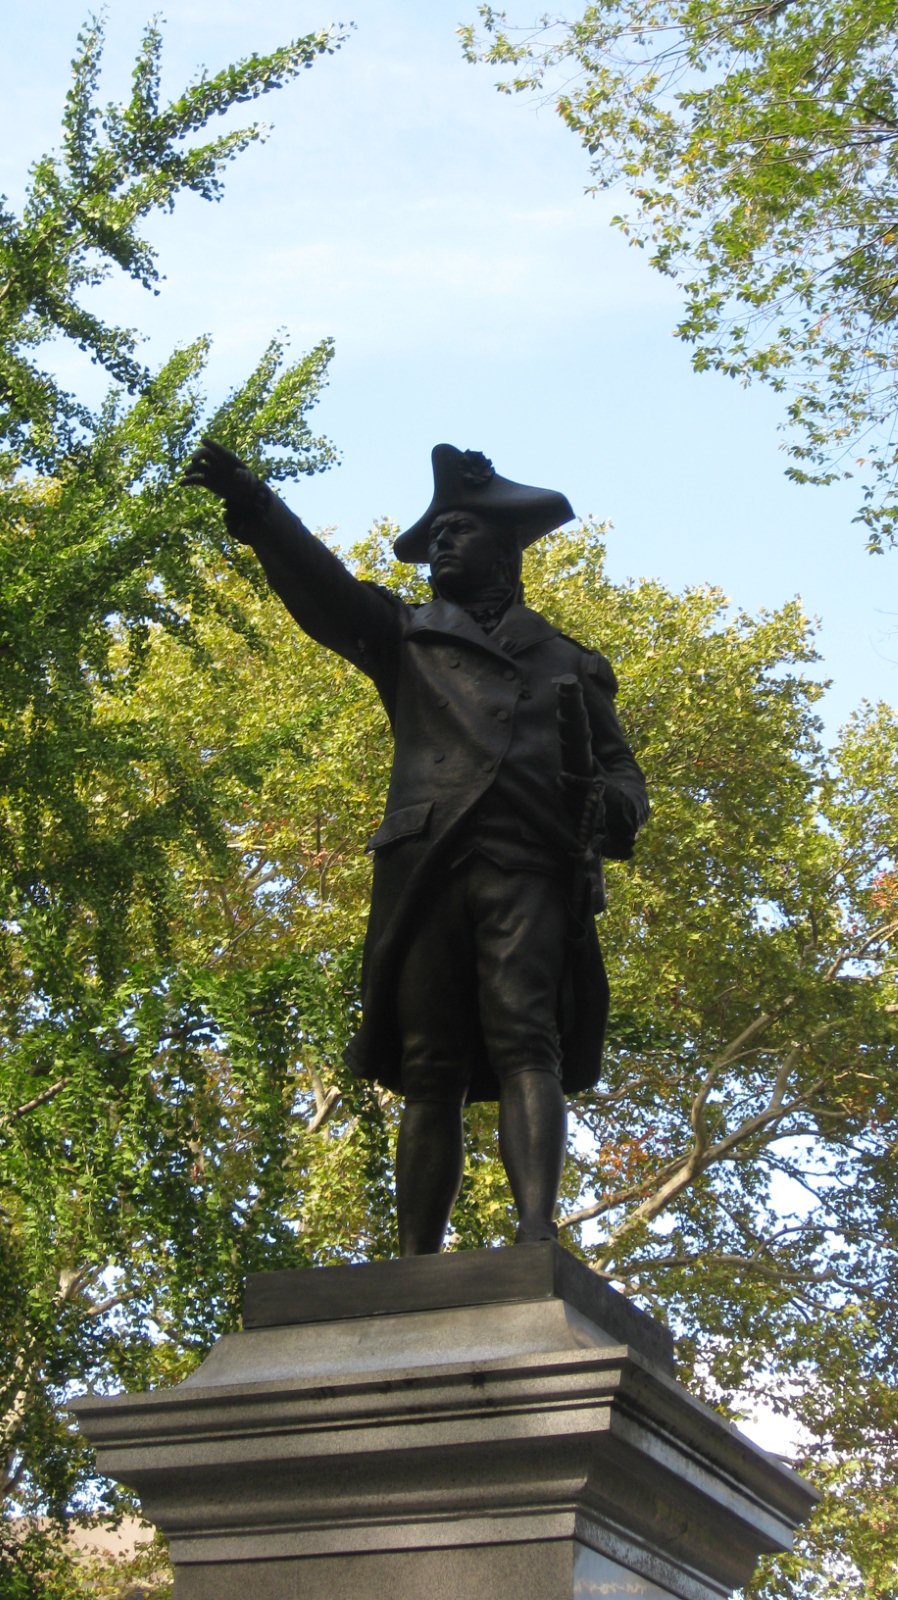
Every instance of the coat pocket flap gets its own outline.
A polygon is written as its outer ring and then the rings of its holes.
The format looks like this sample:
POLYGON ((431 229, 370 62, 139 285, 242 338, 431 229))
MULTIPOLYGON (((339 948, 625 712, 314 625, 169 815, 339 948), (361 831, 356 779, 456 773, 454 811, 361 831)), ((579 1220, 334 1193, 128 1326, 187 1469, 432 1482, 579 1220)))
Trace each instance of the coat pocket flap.
POLYGON ((434 805, 433 800, 402 808, 387 815, 377 830, 367 843, 366 850, 372 852, 403 839, 414 837, 426 831, 434 805))

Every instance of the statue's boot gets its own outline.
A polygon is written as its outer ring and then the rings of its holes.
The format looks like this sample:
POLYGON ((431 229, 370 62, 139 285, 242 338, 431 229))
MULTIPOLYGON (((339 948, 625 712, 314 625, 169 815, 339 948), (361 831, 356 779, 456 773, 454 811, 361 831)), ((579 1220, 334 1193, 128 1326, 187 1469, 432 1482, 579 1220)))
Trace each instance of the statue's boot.
POLYGON ((499 1118, 499 1146, 519 1217, 515 1243, 528 1243, 557 1238, 558 1230, 553 1218, 559 1192, 566 1150, 567 1110, 561 1085, 556 1075, 546 1070, 528 1069, 509 1076, 502 1082, 499 1118))
POLYGON ((400 1252, 402 1256, 436 1253, 440 1250, 452 1210, 461 1187, 464 1159, 462 1108, 449 1105, 411 1102, 406 1104, 401 1120, 397 1150, 396 1183, 400 1252))
POLYGON ((547 1240, 558 1240, 558 1225, 553 1221, 546 1221, 542 1219, 536 1219, 532 1221, 519 1221, 515 1236, 515 1244, 524 1244, 540 1242, 547 1240))

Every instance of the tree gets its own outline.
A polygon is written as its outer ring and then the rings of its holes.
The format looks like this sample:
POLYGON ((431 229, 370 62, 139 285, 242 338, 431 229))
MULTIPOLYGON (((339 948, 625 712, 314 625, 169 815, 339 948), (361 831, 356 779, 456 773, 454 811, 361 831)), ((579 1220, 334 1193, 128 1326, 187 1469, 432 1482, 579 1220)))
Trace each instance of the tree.
POLYGON ((461 30, 465 54, 509 70, 500 87, 553 95, 558 112, 588 150, 596 189, 624 184, 635 204, 632 214, 614 219, 633 243, 650 246, 653 267, 681 282, 686 307, 677 334, 693 346, 696 370, 718 370, 746 382, 759 378, 784 396, 792 479, 821 484, 859 474, 864 485, 858 515, 872 552, 894 543, 898 532, 898 445, 894 425, 898 387, 898 278, 894 219, 898 194, 898 108, 894 83, 895 9, 884 0, 751 0, 596 0, 571 24, 543 19, 531 29, 508 27, 505 13, 482 4, 485 42, 470 25, 461 30))
POLYGON ((598 637, 624 666, 622 700, 648 776, 655 809, 631 866, 613 871, 603 937, 612 973, 611 1043, 601 1090, 578 1104, 564 1237, 577 1239, 588 1260, 676 1326, 681 1367, 709 1400, 733 1414, 759 1400, 793 1420, 806 1444, 795 1459, 831 1490, 799 1561, 776 1565, 770 1592, 820 1595, 892 1593, 898 1569, 892 1450, 896 1405, 894 1162, 898 1049, 898 878, 896 874, 898 719, 886 706, 862 708, 829 753, 822 748, 813 708, 821 690, 804 673, 814 658, 810 633, 797 604, 758 619, 725 618, 720 596, 709 590, 677 598, 648 583, 617 591, 600 578, 597 548, 584 536, 537 551, 529 583, 537 604, 578 637, 598 637))
MULTIPOLYGON (((234 1296, 233 1190, 250 1188, 263 1213, 284 1181, 256 1170, 235 1121, 252 1098, 251 1121, 264 1147, 281 1087, 268 1067, 256 1063, 243 1088, 224 1096, 234 1154, 204 1213, 191 1186, 191 1164, 216 1163, 216 1138, 200 1141, 198 1119, 211 1114, 218 1086, 202 1054, 207 1038, 173 962, 185 874, 211 882, 236 855, 223 792, 252 793, 276 737, 223 739, 222 759, 211 768, 185 728, 182 743, 142 696, 167 640, 199 660, 202 628, 252 631, 247 615, 230 616, 227 578, 232 565, 219 528, 199 507, 173 503, 182 463, 209 425, 273 477, 322 470, 334 460, 334 448, 311 433, 306 416, 327 376, 328 341, 292 364, 275 341, 246 382, 208 419, 200 389, 206 341, 178 350, 154 373, 139 363, 136 336, 84 309, 84 295, 117 267, 147 288, 157 280, 154 253, 138 231, 142 220, 186 189, 215 200, 225 165, 263 132, 257 124, 200 140, 208 119, 287 83, 342 40, 330 29, 200 78, 167 106, 159 97, 160 33, 154 25, 145 31, 128 104, 103 106, 97 101, 103 30, 96 21, 81 32, 63 123, 63 152, 36 163, 22 217, 0 211, 0 566, 3 599, 0 614, 0 962, 4 989, 0 1020, 0 1493, 4 1506, 63 1516, 75 1508, 88 1462, 59 1408, 72 1384, 142 1381, 178 1366, 158 1334, 191 1295, 187 1256, 171 1278, 164 1263, 185 1248, 201 1281, 216 1284, 199 1316, 215 1327, 234 1296), (112 380, 104 405, 94 413, 55 379, 47 346, 61 337, 75 342, 112 380), (196 1074, 209 1088, 187 1115, 181 1108, 196 1074), (155 1271, 173 1290, 165 1305, 149 1285, 155 1271)), ((52 1534, 0 1543, 5 1582, 49 1586, 55 1558, 52 1534)), ((275 1236, 292 1260, 293 1235, 279 1222, 275 1236)))

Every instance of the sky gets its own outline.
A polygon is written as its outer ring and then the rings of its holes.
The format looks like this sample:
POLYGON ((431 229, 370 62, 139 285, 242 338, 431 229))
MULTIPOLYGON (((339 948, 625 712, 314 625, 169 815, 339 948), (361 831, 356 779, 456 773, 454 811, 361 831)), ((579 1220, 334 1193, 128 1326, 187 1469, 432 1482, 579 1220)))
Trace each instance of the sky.
MULTIPOLYGON (((672 588, 718 585, 737 610, 773 609, 796 595, 819 621, 820 675, 833 681, 822 707, 830 735, 863 699, 898 701, 898 554, 871 558, 852 519, 860 494, 853 484, 816 489, 787 482, 776 397, 691 371, 689 350, 672 335, 678 312, 677 292, 608 223, 624 196, 587 197, 587 156, 550 107, 497 94, 490 70, 463 62, 455 29, 474 18, 475 0, 341 0, 338 12, 325 0, 267 0, 257 13, 242 0, 181 0, 164 21, 163 93, 176 94, 190 76, 332 23, 356 24, 344 46, 289 86, 241 110, 241 119, 271 122, 272 134, 229 167, 224 200, 214 206, 188 195, 149 228, 165 277, 159 297, 111 278, 99 296, 103 315, 142 328, 151 363, 203 331, 214 337, 207 387, 214 403, 249 373, 273 333, 284 332, 297 356, 327 336, 336 341, 329 386, 311 421, 340 451, 340 466, 281 491, 306 522, 352 544, 380 516, 406 526, 422 513, 431 497, 430 450, 440 440, 485 452, 504 476, 563 490, 579 515, 610 520, 609 567, 615 581, 655 576, 672 588)), ((89 12, 74 0, 5 1, 0 87, 0 189, 18 206, 32 159, 59 144, 59 121, 78 29, 89 12)), ((122 97, 152 0, 108 0, 103 99, 122 97)), ((58 351, 58 368, 82 394, 96 392, 97 374, 74 351, 58 351)))

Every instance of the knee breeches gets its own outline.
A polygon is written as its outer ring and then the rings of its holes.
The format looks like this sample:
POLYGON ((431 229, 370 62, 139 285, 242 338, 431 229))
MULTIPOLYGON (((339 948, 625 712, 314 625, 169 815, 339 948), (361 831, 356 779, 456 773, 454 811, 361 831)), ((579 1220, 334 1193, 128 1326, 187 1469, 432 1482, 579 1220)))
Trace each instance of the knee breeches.
POLYGON ((485 1058, 499 1082, 520 1070, 545 1070, 560 1076, 559 1011, 565 959, 566 905, 562 883, 548 874, 504 870, 477 854, 433 882, 402 967, 398 987, 398 1006, 402 1043, 402 1090, 409 1101, 463 1102, 475 1060, 485 1058))

